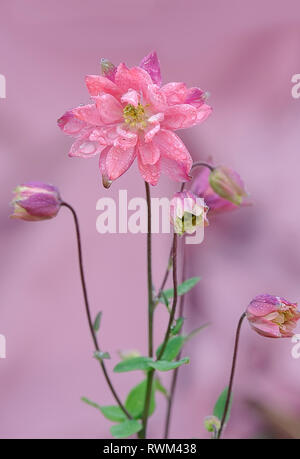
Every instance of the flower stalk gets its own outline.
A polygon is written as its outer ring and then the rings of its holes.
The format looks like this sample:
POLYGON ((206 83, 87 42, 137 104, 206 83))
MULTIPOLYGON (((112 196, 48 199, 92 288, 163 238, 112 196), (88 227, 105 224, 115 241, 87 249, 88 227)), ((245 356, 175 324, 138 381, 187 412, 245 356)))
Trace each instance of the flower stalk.
MULTIPOLYGON (((72 206, 66 202, 62 202, 61 205, 69 209, 73 216, 74 220, 77 240, 78 254, 79 265, 81 282, 82 286, 85 308, 88 322, 91 335, 96 351, 100 351, 100 349, 95 331, 94 330, 89 305, 83 265, 82 251, 80 231, 78 218, 76 212, 72 206)), ((122 403, 115 390, 108 374, 105 364, 103 360, 99 360, 100 365, 107 383, 115 400, 120 408, 124 413, 128 419, 132 419, 132 417, 126 409, 122 403)))

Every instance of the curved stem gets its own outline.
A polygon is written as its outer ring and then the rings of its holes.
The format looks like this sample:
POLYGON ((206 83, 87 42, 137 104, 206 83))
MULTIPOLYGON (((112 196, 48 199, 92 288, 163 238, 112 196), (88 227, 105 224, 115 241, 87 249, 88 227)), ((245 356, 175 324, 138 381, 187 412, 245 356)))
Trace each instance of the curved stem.
POLYGON ((206 162, 200 161, 196 161, 198 162, 194 162, 191 168, 191 170, 197 167, 198 167, 202 166, 207 168, 210 169, 211 173, 215 168, 213 166, 206 162))
MULTIPOLYGON (((168 397, 167 411, 165 425, 164 438, 168 440, 171 416, 174 399, 175 391, 177 382, 179 367, 177 367, 173 372, 171 383, 169 398, 168 397)), ((184 282, 186 275, 186 254, 185 241, 183 237, 182 243, 183 247, 182 248, 183 255, 182 266, 181 282, 184 282)), ((179 310, 178 317, 182 317, 183 315, 185 295, 180 296, 179 310)), ((176 359, 176 360, 180 360, 181 356, 181 350, 176 359)))
POLYGON ((231 372, 230 376, 229 383, 225 405, 220 427, 220 428, 217 435, 217 439, 220 439, 226 419, 230 403, 235 372, 237 359, 238 348, 240 332, 242 323, 247 313, 243 313, 239 320, 236 332, 235 342, 234 349, 232 364, 231 372))
MULTIPOLYGON (((100 349, 96 335, 93 326, 89 305, 86 285, 83 265, 82 252, 81 239, 78 218, 75 209, 69 204, 64 202, 60 205, 69 209, 73 216, 75 225, 77 241, 78 253, 79 265, 81 281, 84 298, 85 308, 89 326, 90 331, 92 338, 96 351, 100 351, 100 349)), ((121 409, 124 412, 128 419, 132 419, 132 417, 123 405, 118 396, 114 388, 107 372, 105 364, 103 360, 99 360, 100 365, 102 369, 105 379, 111 391, 114 398, 121 409)))

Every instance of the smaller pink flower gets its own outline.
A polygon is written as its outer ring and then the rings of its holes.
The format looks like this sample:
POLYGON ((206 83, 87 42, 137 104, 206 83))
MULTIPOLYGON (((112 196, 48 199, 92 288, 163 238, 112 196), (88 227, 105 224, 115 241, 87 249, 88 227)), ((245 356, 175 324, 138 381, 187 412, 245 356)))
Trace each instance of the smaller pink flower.
MULTIPOLYGON (((208 206, 210 215, 215 214, 222 213, 234 210, 241 206, 246 206, 251 204, 243 196, 240 203, 240 204, 235 203, 221 196, 211 187, 210 178, 211 172, 208 168, 204 167, 198 173, 195 177, 191 186, 191 191, 198 196, 203 198, 208 206)), ((234 171, 236 178, 239 182, 243 189, 244 189, 243 183, 239 175, 234 171)))
POLYGON ((270 295, 257 295, 251 302, 248 307, 246 312, 248 321, 253 329, 254 330, 261 335, 266 337, 277 338, 292 337, 294 328, 295 328, 300 317, 300 311, 297 310, 297 303, 291 303, 283 298, 270 295))
POLYGON ((244 188, 244 185, 239 175, 233 170, 227 167, 223 166, 217 166, 210 174, 209 179, 210 185, 215 192, 221 197, 231 202, 236 205, 240 205, 243 199, 247 194, 244 188))
POLYGON ((32 182, 18 186, 14 191, 15 196, 12 202, 14 207, 14 211, 11 217, 28 221, 37 221, 49 219, 55 217, 58 212, 62 202, 57 188, 54 186, 37 182, 32 182))
POLYGON ((198 226, 204 226, 208 225, 207 215, 208 209, 203 200, 192 193, 188 191, 185 191, 176 193, 171 201, 170 206, 170 215, 171 221, 174 226, 174 230, 177 234, 182 235, 185 233, 189 234, 193 234, 198 226))

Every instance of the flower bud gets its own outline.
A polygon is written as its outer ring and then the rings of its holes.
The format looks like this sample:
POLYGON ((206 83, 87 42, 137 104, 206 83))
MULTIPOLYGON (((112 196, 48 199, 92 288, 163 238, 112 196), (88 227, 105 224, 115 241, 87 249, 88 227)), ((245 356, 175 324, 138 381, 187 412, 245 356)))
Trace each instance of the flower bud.
POLYGON ((207 416, 204 421, 204 423, 205 427, 208 432, 218 432, 218 431, 220 428, 221 423, 219 419, 215 416, 211 415, 212 416, 207 416))
POLYGON ((198 197, 192 193, 188 191, 185 191, 176 193, 171 201, 170 206, 170 214, 171 222, 174 226, 174 230, 177 234, 182 235, 185 233, 189 234, 193 234, 198 226, 203 226, 208 225, 208 221, 206 215, 208 211, 208 208, 204 202, 204 200, 198 197))
POLYGON ((210 173, 209 180, 210 185, 214 192, 221 197, 231 202, 236 205, 241 205, 243 199, 247 194, 244 188, 244 185, 239 175, 233 170, 224 166, 217 167, 210 173))
POLYGON ((102 58, 101 61, 101 71, 102 75, 109 79, 113 81, 115 80, 116 69, 115 65, 108 60, 104 58, 102 58))
POLYGON ((248 307, 246 312, 248 321, 253 329, 262 336, 274 338, 292 337, 294 328, 296 327, 298 319, 300 318, 300 311, 297 310, 297 303, 289 303, 285 298, 269 295, 257 295, 251 302, 248 307))
POLYGON ((55 217, 61 205, 61 199, 57 188, 51 185, 35 182, 20 185, 14 190, 15 196, 12 202, 14 207, 14 211, 10 218, 16 218, 28 221, 36 221, 48 219, 55 217))

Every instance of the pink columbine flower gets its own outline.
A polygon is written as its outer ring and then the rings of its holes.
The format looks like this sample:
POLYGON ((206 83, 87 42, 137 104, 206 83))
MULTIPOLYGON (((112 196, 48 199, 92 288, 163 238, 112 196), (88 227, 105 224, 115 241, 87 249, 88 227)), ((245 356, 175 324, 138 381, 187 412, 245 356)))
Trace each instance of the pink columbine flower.
POLYGON ((202 199, 188 191, 183 191, 175 194, 170 203, 170 214, 171 222, 174 226, 174 230, 177 234, 182 235, 185 233, 189 234, 193 234, 196 230, 198 226, 204 226, 208 225, 207 214, 208 208, 202 199))
POLYGON ((14 211, 11 217, 28 221, 36 221, 49 219, 55 217, 59 210, 62 201, 59 194, 58 189, 54 186, 37 182, 31 182, 26 184, 20 185, 14 190, 15 196, 12 202, 14 207, 14 211))
POLYGON ((68 111, 58 121, 59 127, 66 133, 76 138, 69 153, 70 157, 79 157, 88 158, 100 153, 100 170, 106 187, 128 170, 132 163, 137 158, 139 169, 144 180, 152 185, 156 185, 162 172, 177 181, 187 181, 192 164, 192 159, 186 147, 174 131, 196 125, 205 120, 211 114, 211 107, 206 104, 206 94, 199 88, 187 88, 185 84, 180 82, 169 83, 161 86, 161 76, 159 62, 155 51, 143 59, 139 67, 128 68, 123 62, 116 67, 107 60, 102 60, 102 75, 87 75, 86 84, 91 97, 91 103, 68 111))
MULTIPOLYGON (((207 167, 203 167, 200 171, 195 177, 191 186, 191 191, 198 196, 204 199, 209 208, 209 215, 213 214, 222 213, 234 210, 241 206, 251 205, 245 198, 247 196, 243 196, 240 201, 240 204, 234 203, 222 197, 214 191, 210 183, 210 178, 211 172, 207 167)), ((244 185, 239 175, 235 171, 235 174, 243 190, 244 190, 244 185)))
POLYGON ((297 303, 291 303, 283 298, 270 295, 259 295, 254 298, 249 305, 246 312, 248 320, 252 328, 258 333, 266 337, 276 338, 291 337, 294 335, 293 331, 297 324, 297 322, 300 317, 300 311, 297 310, 297 303))

